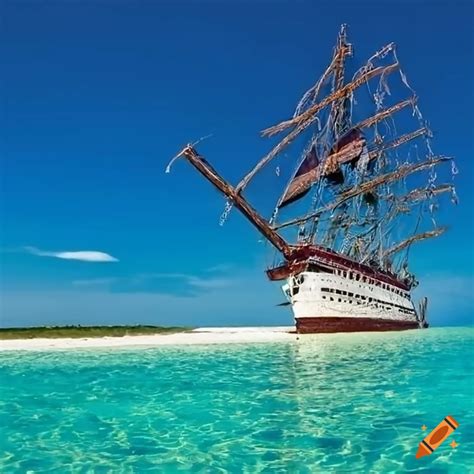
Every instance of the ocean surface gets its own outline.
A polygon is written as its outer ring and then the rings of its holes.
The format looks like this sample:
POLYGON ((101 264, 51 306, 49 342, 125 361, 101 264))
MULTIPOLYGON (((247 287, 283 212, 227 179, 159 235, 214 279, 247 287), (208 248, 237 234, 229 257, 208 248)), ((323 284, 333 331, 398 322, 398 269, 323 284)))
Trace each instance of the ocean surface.
POLYGON ((137 473, 142 472, 319 473, 402 473, 406 472, 451 473, 474 473, 474 401, 473 352, 474 328, 436 328, 423 331, 310 336, 291 343, 245 344, 146 348, 75 350, 47 352, 0 352, 0 473, 137 473), (430 456, 415 460, 418 442, 447 415, 452 415, 461 426, 430 456), (448 445, 453 439, 459 444, 455 449, 448 445))

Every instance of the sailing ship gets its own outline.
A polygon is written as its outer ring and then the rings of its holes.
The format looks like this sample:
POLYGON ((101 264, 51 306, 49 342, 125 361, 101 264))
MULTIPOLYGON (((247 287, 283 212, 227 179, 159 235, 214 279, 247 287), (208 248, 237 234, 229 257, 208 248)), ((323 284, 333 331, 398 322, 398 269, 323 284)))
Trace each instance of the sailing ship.
POLYGON ((227 182, 197 150, 194 145, 188 145, 168 164, 167 173, 174 159, 184 157, 227 198, 221 224, 235 206, 275 249, 278 260, 266 272, 269 280, 284 282, 282 289, 294 312, 297 333, 314 333, 401 330, 427 327, 425 297, 416 308, 411 291, 419 284, 407 265, 413 243, 440 236, 446 228, 438 225, 434 217, 443 194, 456 203, 457 199, 452 179, 457 172, 454 161, 447 156, 434 154, 431 147, 432 134, 417 105, 417 97, 401 68, 394 42, 382 47, 349 77, 349 60, 354 61, 353 48, 347 39, 346 25, 342 24, 330 64, 319 79, 303 96, 291 117, 262 131, 263 136, 282 136, 271 150, 234 186, 227 182), (243 192, 270 163, 277 164, 276 175, 283 177, 282 169, 291 161, 293 169, 269 219, 264 218, 249 202, 243 192), (438 172, 444 170, 451 174, 447 182, 438 183, 438 172))

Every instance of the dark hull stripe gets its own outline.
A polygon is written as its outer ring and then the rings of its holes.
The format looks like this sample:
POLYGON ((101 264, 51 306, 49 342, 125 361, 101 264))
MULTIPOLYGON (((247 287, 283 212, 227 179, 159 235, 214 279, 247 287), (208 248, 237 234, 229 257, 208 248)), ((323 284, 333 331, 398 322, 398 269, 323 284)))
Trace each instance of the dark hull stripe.
POLYGON ((381 331, 395 331, 413 329, 420 327, 417 321, 404 321, 372 318, 348 317, 315 317, 313 318, 296 318, 296 331, 299 333, 325 333, 348 332, 381 331))

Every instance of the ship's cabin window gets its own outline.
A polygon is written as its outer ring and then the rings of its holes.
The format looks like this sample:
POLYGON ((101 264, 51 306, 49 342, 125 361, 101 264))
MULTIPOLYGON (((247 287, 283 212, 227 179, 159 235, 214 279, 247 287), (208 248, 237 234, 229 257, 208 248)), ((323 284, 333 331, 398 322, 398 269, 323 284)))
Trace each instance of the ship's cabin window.
POLYGON ((299 292, 299 288, 298 286, 294 286, 292 290, 293 294, 293 296, 298 294, 299 292))
POLYGON ((332 297, 330 297, 330 301, 334 301, 334 298, 332 297))
POLYGON ((348 294, 349 297, 352 297, 353 295, 352 291, 351 293, 350 291, 348 294))
POLYGON ((357 273, 355 277, 356 281, 359 281, 360 279, 360 275, 358 274, 357 273))

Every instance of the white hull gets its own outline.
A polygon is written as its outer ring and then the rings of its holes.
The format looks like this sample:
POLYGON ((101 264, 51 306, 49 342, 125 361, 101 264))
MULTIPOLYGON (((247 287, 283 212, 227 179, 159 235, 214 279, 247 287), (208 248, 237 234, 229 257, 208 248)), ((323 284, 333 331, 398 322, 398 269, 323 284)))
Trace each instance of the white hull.
POLYGON ((342 326, 334 325, 335 329, 347 326, 349 331, 377 330, 368 328, 373 320, 381 323, 391 330, 398 329, 406 329, 419 326, 415 309, 409 293, 392 285, 360 275, 356 273, 334 269, 334 273, 306 271, 294 276, 290 277, 282 288, 288 300, 291 304, 297 325, 311 325, 319 327, 314 331, 309 330, 304 332, 335 332, 324 329, 324 322, 329 321, 330 325, 336 321, 328 318, 340 318, 342 326), (317 318, 322 318, 318 323, 317 318))

